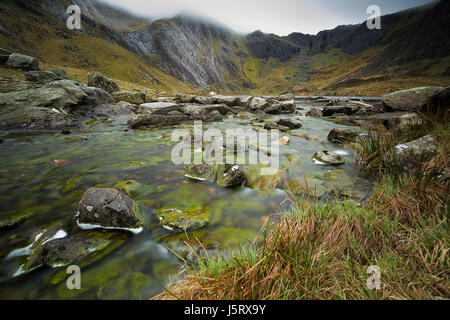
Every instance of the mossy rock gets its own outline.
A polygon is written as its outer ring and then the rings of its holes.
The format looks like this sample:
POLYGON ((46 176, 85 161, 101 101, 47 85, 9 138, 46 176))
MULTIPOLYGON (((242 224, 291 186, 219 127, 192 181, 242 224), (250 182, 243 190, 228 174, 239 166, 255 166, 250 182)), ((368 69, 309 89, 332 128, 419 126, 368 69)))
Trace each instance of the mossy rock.
POLYGON ((157 210, 155 214, 161 225, 164 227, 177 230, 192 231, 203 227, 207 225, 210 219, 210 212, 209 208, 194 207, 182 211, 178 209, 174 208, 162 208, 157 210))
POLYGON ((99 288, 97 292, 97 298, 104 300, 130 299, 145 300, 150 297, 142 296, 142 292, 149 292, 155 284, 155 280, 143 273, 139 272, 135 272, 128 275, 122 276, 108 282, 99 288))
POLYGON ((216 180, 216 175, 217 171, 216 166, 204 163, 203 164, 199 164, 189 165, 185 166, 185 176, 191 179, 202 181, 207 181, 212 182, 216 180))

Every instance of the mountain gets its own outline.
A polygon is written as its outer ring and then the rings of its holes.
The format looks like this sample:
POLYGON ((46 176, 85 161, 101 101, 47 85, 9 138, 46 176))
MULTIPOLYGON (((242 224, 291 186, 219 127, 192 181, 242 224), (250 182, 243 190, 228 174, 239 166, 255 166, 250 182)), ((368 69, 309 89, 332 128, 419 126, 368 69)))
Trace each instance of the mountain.
POLYGON ((450 85, 450 38, 447 34, 449 29, 450 1, 440 1, 428 5, 383 16, 381 30, 369 30, 365 24, 340 26, 311 36, 297 32, 283 37, 258 31, 245 35, 238 34, 223 26, 190 16, 181 16, 153 21, 139 17, 94 0, 3 0, 0 4, 0 39, 3 47, 37 56, 46 65, 63 67, 76 78, 84 81, 87 71, 97 70, 114 79, 122 81, 121 85, 129 88, 140 86, 156 90, 194 91, 198 89, 205 91, 210 89, 238 93, 246 92, 268 94, 292 90, 298 94, 320 94, 324 93, 378 95, 389 91, 424 85, 450 85), (82 31, 67 30, 65 23, 67 18, 66 9, 69 4, 78 4, 82 12, 82 31))

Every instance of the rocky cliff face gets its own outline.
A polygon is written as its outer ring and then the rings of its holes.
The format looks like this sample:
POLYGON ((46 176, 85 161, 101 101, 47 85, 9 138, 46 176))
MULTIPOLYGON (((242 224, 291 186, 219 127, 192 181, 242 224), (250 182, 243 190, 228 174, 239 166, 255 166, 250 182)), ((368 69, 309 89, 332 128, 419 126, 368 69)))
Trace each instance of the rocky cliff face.
MULTIPOLYGON (((276 70, 283 72, 283 68, 293 72, 282 80, 291 84, 308 82, 315 71, 312 62, 314 56, 336 51, 346 55, 359 55, 376 46, 381 48, 377 55, 354 70, 341 80, 347 80, 357 76, 368 76, 379 73, 381 69, 400 65, 423 59, 448 57, 450 53, 450 41, 447 33, 449 29, 450 1, 443 1, 427 6, 382 17, 382 30, 368 30, 365 23, 358 25, 340 26, 334 29, 321 32, 314 36, 297 33, 282 37, 257 31, 242 37, 223 27, 193 18, 181 17, 151 21, 136 17, 93 0, 16 0, 4 0, 8 5, 35 15, 49 14, 61 23, 65 23, 67 16, 65 9, 69 3, 79 4, 83 14, 83 33, 89 36, 107 40, 141 56, 146 61, 168 74, 190 84, 201 87, 219 85, 249 88, 256 87, 255 78, 260 78, 276 70), (257 64, 257 60, 270 62, 257 64)), ((61 24, 55 27, 63 38, 66 32, 61 24)), ((14 34, 10 32, 7 36, 13 38, 14 34)), ((0 10, 0 28, 2 15, 0 10)))

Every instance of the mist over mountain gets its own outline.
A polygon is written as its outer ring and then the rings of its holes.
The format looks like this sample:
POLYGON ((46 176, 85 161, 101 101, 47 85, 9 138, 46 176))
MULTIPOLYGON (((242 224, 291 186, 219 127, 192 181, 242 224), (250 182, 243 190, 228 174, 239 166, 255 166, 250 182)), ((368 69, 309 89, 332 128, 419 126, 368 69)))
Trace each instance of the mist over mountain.
POLYGON ((155 85, 163 85, 166 75, 189 86, 202 88, 209 87, 231 92, 248 91, 264 93, 290 91, 301 93, 350 91, 354 93, 369 93, 397 86, 397 79, 420 79, 424 84, 450 78, 450 41, 447 34, 449 29, 450 3, 446 1, 435 2, 429 5, 383 16, 381 30, 369 30, 365 22, 358 25, 344 25, 312 35, 295 32, 287 36, 279 36, 258 31, 243 35, 204 17, 197 17, 191 13, 165 19, 152 20, 135 16, 122 10, 94 0, 15 0, 5 0, 0 5, 0 38, 7 48, 35 55, 48 64, 89 71, 97 69, 114 78, 125 81, 140 83, 144 80, 155 85), (68 30, 65 25, 67 17, 66 9, 69 4, 79 5, 82 13, 82 31, 68 30), (107 59, 97 60, 90 54, 96 54, 85 47, 91 42, 95 46, 104 41, 109 44, 103 53, 127 66, 111 68, 107 59), (16 19, 18 11, 23 19, 16 19))

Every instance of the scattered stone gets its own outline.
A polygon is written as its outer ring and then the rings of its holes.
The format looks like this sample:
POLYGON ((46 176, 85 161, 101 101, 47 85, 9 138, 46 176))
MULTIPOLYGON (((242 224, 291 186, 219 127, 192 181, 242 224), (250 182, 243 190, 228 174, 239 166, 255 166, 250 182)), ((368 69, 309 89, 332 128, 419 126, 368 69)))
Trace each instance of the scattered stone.
POLYGON ((323 114, 321 110, 316 108, 312 108, 311 110, 306 113, 306 116, 315 117, 322 117, 323 115, 323 114))
POLYGON ((302 127, 302 123, 301 122, 297 120, 287 119, 281 119, 276 122, 279 125, 287 127, 290 129, 298 129, 302 127))
POLYGON ((355 141, 358 134, 355 132, 349 129, 338 129, 336 128, 331 130, 328 136, 328 140, 332 142, 337 143, 343 144, 355 141))
POLYGON ((202 164, 187 165, 185 168, 186 171, 185 176, 191 179, 202 181, 215 181, 216 179, 216 170, 214 166, 204 163, 202 164))
POLYGON ((241 165, 237 164, 227 164, 219 166, 217 177, 217 183, 219 186, 226 187, 239 186, 244 184, 246 180, 244 171, 241 165))
POLYGON ((166 208, 158 209, 155 214, 161 225, 167 229, 171 230, 175 230, 192 231, 199 229, 207 225, 209 221, 210 217, 210 212, 208 208, 193 207, 195 208, 190 208, 183 211, 175 208, 166 208))
POLYGON ((39 64, 37 59, 33 57, 17 53, 13 53, 8 57, 7 64, 12 67, 20 69, 26 71, 38 71, 39 69, 39 64))
POLYGON ((283 145, 288 145, 290 142, 290 138, 286 136, 279 138, 278 142, 283 145))
POLYGON ((166 126, 172 126, 180 124, 190 120, 188 116, 184 115, 162 115, 147 113, 143 113, 135 116, 128 121, 128 126, 133 129, 144 128, 144 127, 155 126, 159 127, 166 126))
POLYGON ((78 210, 79 208, 78 221, 81 226, 86 225, 91 225, 106 228, 118 228, 139 229, 144 226, 144 218, 140 209, 127 195, 115 189, 111 189, 107 188, 103 189, 97 188, 91 188, 85 192, 79 204, 78 210))
POLYGON ((87 76, 88 78, 88 86, 95 87, 102 89, 107 92, 111 94, 111 93, 120 91, 120 89, 118 85, 112 80, 102 75, 101 73, 97 72, 89 72, 87 76))
POLYGON ((267 130, 274 130, 285 131, 289 131, 290 129, 289 127, 277 124, 269 123, 267 123, 264 125, 264 129, 267 130))
POLYGON ((345 163, 345 159, 340 155, 336 153, 323 150, 325 151, 319 151, 314 154, 313 159, 319 162, 324 164, 338 166, 338 165, 342 165, 345 163))
POLYGON ((114 99, 116 103, 120 102, 121 101, 127 102, 134 105, 140 105, 144 103, 146 98, 145 93, 141 92, 120 91, 116 91, 118 92, 113 92, 111 95, 114 99))
POLYGON ((443 89, 442 87, 431 86, 427 87, 421 87, 400 91, 399 91, 382 96, 382 102, 388 109, 392 111, 406 111, 411 112, 420 111, 427 103, 428 99, 439 91, 443 89))

